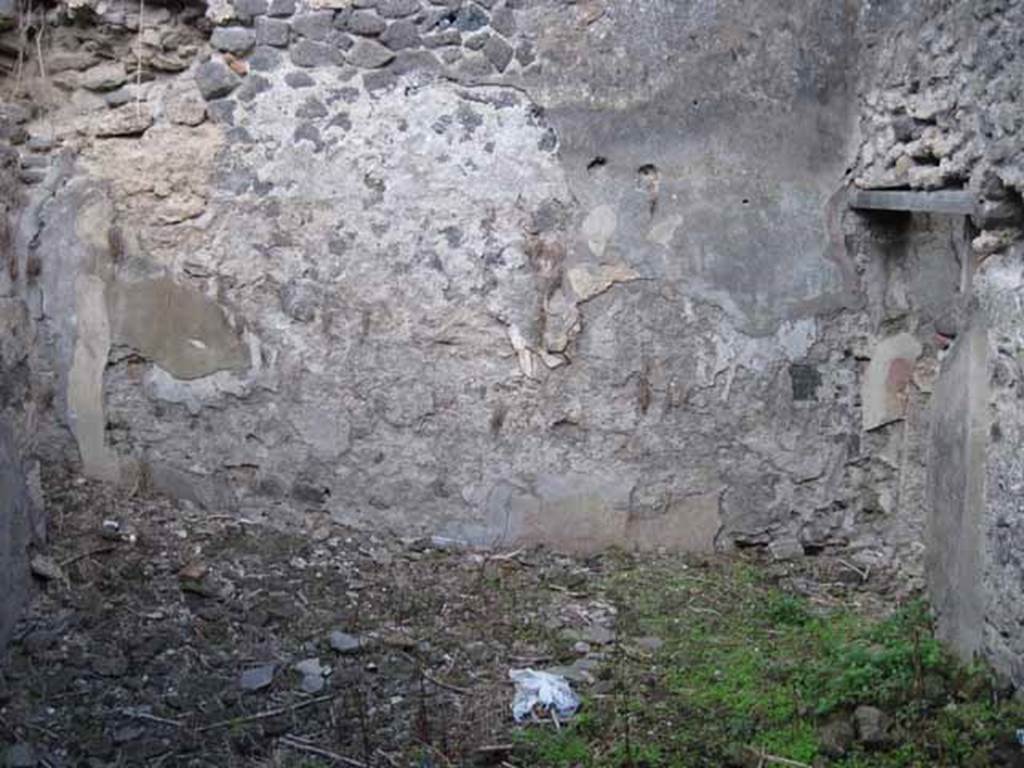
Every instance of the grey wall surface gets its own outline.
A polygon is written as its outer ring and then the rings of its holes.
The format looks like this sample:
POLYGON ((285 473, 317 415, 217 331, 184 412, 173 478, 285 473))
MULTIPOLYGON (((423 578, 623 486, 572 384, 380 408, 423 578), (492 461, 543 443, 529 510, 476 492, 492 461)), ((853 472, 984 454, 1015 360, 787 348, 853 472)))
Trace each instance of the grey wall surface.
POLYGON ((981 651, 985 611, 982 588, 982 533, 985 523, 985 477, 986 467, 988 376, 988 348, 987 329, 977 322, 958 337, 942 367, 933 398, 929 464, 929 512, 926 542, 926 566, 930 599, 937 616, 941 636, 969 656, 981 651))
POLYGON ((34 453, 36 414, 32 383, 34 335, 27 307, 18 295, 19 265, 13 258, 12 228, 22 202, 18 171, 17 155, 5 140, 22 115, 0 111, 0 410, 0 651, 8 639, 28 595, 28 545, 33 536, 42 537, 45 533, 39 478, 39 466, 34 453))
MULTIPOLYGON (((87 20, 64 4, 51 11, 45 81, 29 80, 34 108, 17 145, 29 201, 13 237, 18 289, 38 332, 37 396, 52 407, 38 426, 48 452, 70 444, 74 467, 112 482, 163 489, 203 507, 302 528, 334 521, 488 545, 539 541, 581 550, 616 544, 706 551, 761 546, 784 558, 840 547, 853 563, 898 570, 911 586, 924 583, 926 559, 937 599, 976 579, 969 560, 947 584, 937 577, 945 527, 979 523, 986 654, 1010 658, 1020 650, 1004 636, 1016 608, 1005 584, 1020 576, 1013 554, 996 548, 992 519, 1015 530, 1013 452, 989 434, 983 513, 978 513, 978 450, 960 450, 965 421, 932 421, 934 402, 974 402, 954 376, 972 312, 988 323, 989 361, 1017 355, 1013 243, 1018 242, 1020 114, 1015 93, 1020 7, 1013 3, 655 0, 362 1, 217 0, 204 7, 94 5, 87 20), (851 214, 844 198, 849 183, 875 188, 970 188, 982 206, 970 229, 949 217, 851 214), (964 478, 957 504, 928 503, 929 472, 964 478)), ((1016 424, 1010 384, 998 384, 986 401, 1016 424)))
MULTIPOLYGON (((20 251, 44 265, 26 292, 45 329, 60 421, 72 432, 87 473, 125 483, 146 482, 201 504, 291 525, 315 525, 324 518, 487 544, 542 540, 584 550, 612 543, 699 549, 771 545, 782 554, 851 543, 874 502, 874 476, 858 467, 858 366, 848 336, 858 323, 841 312, 864 304, 840 228, 842 176, 855 147, 856 5, 809 0, 788 4, 621 2, 583 5, 556 3, 379 3, 372 9, 212 5, 206 14, 218 25, 210 38, 191 13, 151 9, 153 35, 140 95, 130 81, 132 20, 104 10, 96 30, 124 64, 81 58, 54 76, 73 99, 55 99, 47 117, 57 139, 38 182, 37 226, 21 231, 20 251)), ((874 530, 856 545, 867 560, 891 559, 893 552, 874 530)), ((51 39, 55 54, 71 49, 81 31, 60 25, 51 39)))

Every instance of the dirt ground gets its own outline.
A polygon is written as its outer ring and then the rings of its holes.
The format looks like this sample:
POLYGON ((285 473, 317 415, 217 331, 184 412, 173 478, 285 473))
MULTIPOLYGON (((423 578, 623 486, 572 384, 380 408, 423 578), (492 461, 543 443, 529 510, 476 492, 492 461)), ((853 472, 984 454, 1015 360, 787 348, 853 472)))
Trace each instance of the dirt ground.
MULTIPOLYGON (((588 705, 614 696, 618 678, 607 670, 624 659, 645 675, 660 643, 638 619, 636 592, 609 589, 627 571, 661 591, 654 574, 687 574, 694 588, 674 616, 721 616, 722 590, 700 590, 723 565, 720 560, 666 555, 636 557, 622 553, 577 559, 539 549, 487 554, 438 550, 427 541, 358 533, 325 523, 302 536, 288 535, 235 518, 180 507, 165 499, 122 498, 80 480, 50 490, 53 546, 35 559, 37 594, 16 635, 0 685, 0 739, 10 766, 403 766, 588 764, 592 761, 539 754, 533 733, 565 727, 548 721, 518 727, 511 718, 510 668, 554 669, 568 678, 588 705)), ((896 588, 881 575, 863 574, 840 560, 821 556, 800 564, 758 564, 764 577, 819 606, 843 605, 876 616, 892 609, 896 588)), ((621 765, 681 764, 629 755, 621 765)))

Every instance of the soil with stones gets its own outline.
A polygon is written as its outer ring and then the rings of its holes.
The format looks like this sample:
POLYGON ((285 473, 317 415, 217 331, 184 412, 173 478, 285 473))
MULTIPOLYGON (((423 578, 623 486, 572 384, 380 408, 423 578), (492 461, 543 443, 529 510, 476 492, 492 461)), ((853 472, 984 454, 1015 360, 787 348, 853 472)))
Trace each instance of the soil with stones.
MULTIPOLYGON (((361 533, 325 523, 301 536, 282 533, 231 516, 210 514, 160 498, 125 498, 81 479, 49 490, 53 547, 33 559, 38 590, 9 650, 0 685, 0 736, 10 765, 305 766, 531 765, 509 711, 513 692, 507 673, 513 668, 556 668, 587 696, 602 694, 602 665, 629 629, 615 625, 621 610, 600 591, 601 576, 633 559, 619 552, 582 560, 536 549, 490 554, 445 551, 425 542, 361 533)), ((818 557, 813 568, 773 565, 779 576, 805 591, 825 582, 842 591, 860 590, 861 575, 818 557)), ((708 559, 643 556, 688 568, 715 567, 708 559)), ((883 602, 875 590, 865 590, 860 598, 883 602)))

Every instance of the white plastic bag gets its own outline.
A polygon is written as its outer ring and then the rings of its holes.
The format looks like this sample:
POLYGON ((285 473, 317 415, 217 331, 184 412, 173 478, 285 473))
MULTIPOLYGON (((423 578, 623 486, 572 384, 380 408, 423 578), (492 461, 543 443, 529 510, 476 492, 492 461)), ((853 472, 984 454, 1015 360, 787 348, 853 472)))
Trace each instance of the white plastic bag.
POLYGON ((512 707, 513 715, 516 721, 520 722, 532 715, 537 705, 547 713, 554 712, 559 719, 567 719, 573 716, 580 706, 580 701, 571 689, 568 682, 560 676, 531 669, 511 669, 508 676, 516 686, 512 707))

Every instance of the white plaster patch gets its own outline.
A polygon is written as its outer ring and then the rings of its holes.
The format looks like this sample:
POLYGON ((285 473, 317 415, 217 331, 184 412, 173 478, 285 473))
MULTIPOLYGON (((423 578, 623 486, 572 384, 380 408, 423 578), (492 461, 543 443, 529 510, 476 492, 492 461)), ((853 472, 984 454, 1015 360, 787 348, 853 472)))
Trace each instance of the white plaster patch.
POLYGON ((779 346, 789 360, 794 361, 805 358, 810 350, 817 336, 817 322, 815 318, 811 317, 782 323, 776 336, 779 346))
POLYGON ((676 231, 683 221, 682 215, 674 214, 659 221, 650 228, 647 237, 647 241, 666 247, 670 245, 676 231))
POLYGON ((604 204, 592 209, 583 222, 582 227, 582 233, 592 253, 599 257, 603 256, 609 241, 616 231, 618 223, 616 212, 610 205, 604 204))

